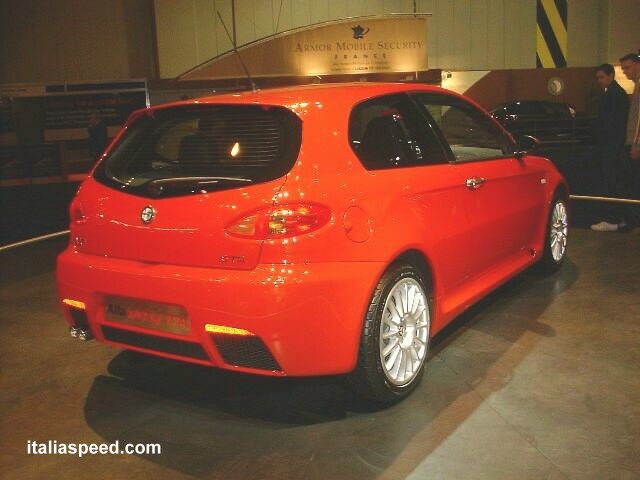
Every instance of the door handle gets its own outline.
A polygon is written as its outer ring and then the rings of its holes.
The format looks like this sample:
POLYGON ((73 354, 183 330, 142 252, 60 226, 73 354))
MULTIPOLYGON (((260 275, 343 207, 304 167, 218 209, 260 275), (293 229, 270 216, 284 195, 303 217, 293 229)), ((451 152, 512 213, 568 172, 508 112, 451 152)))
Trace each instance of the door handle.
POLYGON ((486 182, 486 179, 481 177, 471 177, 466 180, 465 185, 467 188, 472 189, 476 189, 486 182))

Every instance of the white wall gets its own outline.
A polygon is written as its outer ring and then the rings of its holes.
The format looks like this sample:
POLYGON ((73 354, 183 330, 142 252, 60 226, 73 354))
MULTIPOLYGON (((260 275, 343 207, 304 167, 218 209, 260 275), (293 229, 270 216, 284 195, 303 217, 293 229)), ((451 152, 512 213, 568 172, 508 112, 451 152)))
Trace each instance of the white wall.
POLYGON ((592 66, 603 63, 600 59, 600 47, 602 35, 600 22, 600 18, 606 8, 606 1, 598 0, 568 0, 568 30, 567 34, 568 52, 568 66, 578 67, 579 66, 592 66))
MULTIPOLYGON (((416 0, 417 12, 434 14, 428 22, 429 67, 461 70, 476 69, 523 68, 535 66, 535 0, 416 0)), ((231 0, 154 0, 161 78, 173 77, 229 49, 230 44, 216 15, 216 9, 220 11, 228 27, 231 28, 231 0)), ((319 22, 353 16, 389 13, 413 13, 413 0, 236 0, 236 31, 238 45, 278 32, 319 22)))
MULTIPOLYGON (((218 9, 231 28, 231 0, 0 0, 0 83, 93 80, 153 77, 154 61, 152 26, 154 12, 160 73, 163 78, 171 78, 194 66, 230 49, 231 45, 215 14, 218 9)), ((487 70, 507 68, 527 68, 535 66, 535 0, 416 0, 417 11, 435 14, 429 21, 429 67, 455 70, 487 70)), ((640 0, 569 0, 569 66, 591 66, 607 61, 615 63, 622 54, 640 49, 640 0)), ((273 33, 318 22, 358 15, 413 12, 413 0, 236 0, 237 40, 242 44, 273 33)))
POLYGON ((618 59, 625 54, 634 52, 639 54, 640 46, 640 0, 609 0, 607 3, 608 11, 606 17, 606 35, 608 40, 605 52, 606 57, 602 60, 611 63, 618 63, 618 59))
POLYGON ((640 48, 640 0, 569 0, 569 28, 568 37, 570 66, 592 66, 607 62, 617 64, 620 57, 628 53, 637 52, 640 48))
MULTIPOLYGON (((485 70, 535 67, 535 44, 536 0, 416 0, 417 12, 434 13, 429 22, 428 41, 430 67, 457 70, 485 70)), ((215 14, 218 9, 231 29, 231 0, 155 0, 160 71, 162 78, 173 77, 229 49, 230 44, 215 14)), ((640 0, 568 0, 568 66, 593 66, 606 61, 615 62, 624 52, 635 51, 640 47, 640 0)), ((323 21, 361 15, 389 13, 413 13, 413 0, 236 0, 236 32, 239 45, 278 32, 323 21)))

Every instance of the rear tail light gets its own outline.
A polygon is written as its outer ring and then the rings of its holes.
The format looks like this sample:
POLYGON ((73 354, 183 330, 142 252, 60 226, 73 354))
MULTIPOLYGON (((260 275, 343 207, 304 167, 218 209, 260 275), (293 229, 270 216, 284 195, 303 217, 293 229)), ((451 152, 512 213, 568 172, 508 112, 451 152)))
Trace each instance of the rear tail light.
POLYGON ((331 211, 326 207, 315 204, 288 204, 253 212, 237 220, 227 227, 227 232, 231 235, 242 238, 261 239, 276 239, 301 235, 313 232, 327 224, 331 218, 331 211))

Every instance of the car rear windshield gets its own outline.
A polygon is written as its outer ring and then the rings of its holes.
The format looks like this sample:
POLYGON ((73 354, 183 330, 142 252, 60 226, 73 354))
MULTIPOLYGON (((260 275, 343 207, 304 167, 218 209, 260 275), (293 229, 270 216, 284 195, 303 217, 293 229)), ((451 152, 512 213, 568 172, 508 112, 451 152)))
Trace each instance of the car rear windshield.
POLYGON ((153 110, 144 114, 133 123, 96 169, 95 178, 103 183, 137 195, 149 197, 165 197, 232 188, 276 179, 288 173, 297 158, 301 140, 301 122, 293 113, 283 108, 252 105, 197 105, 153 110))

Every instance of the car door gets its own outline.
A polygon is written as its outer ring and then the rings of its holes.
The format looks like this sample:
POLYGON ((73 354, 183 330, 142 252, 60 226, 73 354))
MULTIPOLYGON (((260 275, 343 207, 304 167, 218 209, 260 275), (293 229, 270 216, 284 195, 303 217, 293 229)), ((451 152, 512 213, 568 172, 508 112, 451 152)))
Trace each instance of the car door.
POLYGON ((427 253, 438 276, 437 294, 453 289, 467 278, 470 240, 463 204, 465 191, 460 172, 450 163, 446 148, 430 126, 425 123, 423 115, 416 104, 405 94, 393 94, 365 101, 354 108, 350 121, 350 141, 353 149, 363 165, 369 171, 372 196, 362 203, 365 209, 377 213, 373 220, 378 225, 379 235, 387 249, 397 242, 417 242, 421 250, 427 253))
POLYGON ((470 277, 475 278, 491 272, 517 265, 527 261, 533 245, 534 233, 545 205, 543 177, 543 171, 527 158, 520 158, 515 155, 513 142, 489 116, 469 102, 451 95, 430 93, 413 95, 437 125, 451 150, 454 165, 463 179, 466 217, 471 232, 472 254, 469 258, 470 277))

